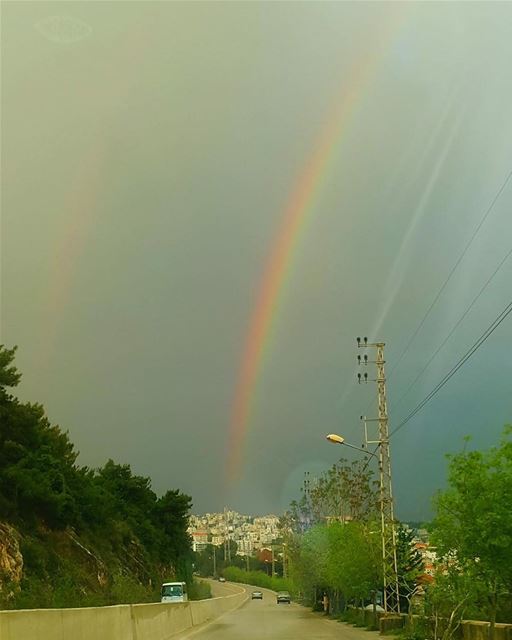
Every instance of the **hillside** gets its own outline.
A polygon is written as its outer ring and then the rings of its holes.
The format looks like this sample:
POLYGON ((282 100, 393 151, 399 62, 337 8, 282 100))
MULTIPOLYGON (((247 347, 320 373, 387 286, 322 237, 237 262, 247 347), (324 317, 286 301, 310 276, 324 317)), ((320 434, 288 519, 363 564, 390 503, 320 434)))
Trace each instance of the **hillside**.
POLYGON ((186 579, 194 590, 191 577, 192 553, 187 529, 191 498, 177 490, 170 490, 158 498, 152 489, 150 479, 133 474, 129 465, 120 465, 109 459, 99 470, 81 466, 77 461, 78 454, 66 433, 58 426, 51 424, 41 405, 20 402, 12 393, 21 376, 14 365, 15 349, 0 348, 0 608, 81 606, 148 601, 157 599, 161 579, 186 579))

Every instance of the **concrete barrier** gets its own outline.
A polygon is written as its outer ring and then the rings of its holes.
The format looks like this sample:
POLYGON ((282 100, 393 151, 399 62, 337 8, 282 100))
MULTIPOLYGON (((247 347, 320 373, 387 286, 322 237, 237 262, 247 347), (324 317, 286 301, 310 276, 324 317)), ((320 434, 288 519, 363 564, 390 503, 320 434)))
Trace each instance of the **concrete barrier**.
MULTIPOLYGON (((490 631, 490 622, 474 621, 464 621, 461 623, 462 635, 463 640, 488 640, 490 631)), ((512 640, 512 624, 502 623, 495 623, 495 640, 512 640)))
POLYGON ((488 639, 490 624, 489 622, 475 621, 464 621, 461 625, 462 631, 462 635, 465 640, 486 640, 488 639))
POLYGON ((129 604, 117 606, 92 608, 27 610, 17 611, 0 611, 0 640, 70 640, 91 640, 91 630, 94 630, 94 640, 111 640, 119 638, 124 640, 132 638, 132 624, 129 604))
POLYGON ((191 603, 185 603, 161 604, 160 603, 134 605, 130 606, 132 623, 132 635, 127 637, 136 640, 168 640, 172 635, 184 631, 192 626, 192 612, 191 603))
POLYGON ((193 602, 191 607, 192 613, 192 626, 197 626, 210 621, 222 614, 224 610, 222 606, 222 598, 217 598, 213 599, 193 602))
POLYGON ((393 630, 399 629, 403 628, 405 620, 404 621, 404 616, 398 615, 383 615, 379 617, 379 628, 380 634, 384 634, 393 630))
POLYGON ((248 598, 246 591, 240 588, 240 592, 206 600, 183 603, 164 604, 160 603, 89 608, 0 611, 0 640, 98 640, 168 640, 177 634, 191 628, 211 621, 223 614, 242 605, 248 598))

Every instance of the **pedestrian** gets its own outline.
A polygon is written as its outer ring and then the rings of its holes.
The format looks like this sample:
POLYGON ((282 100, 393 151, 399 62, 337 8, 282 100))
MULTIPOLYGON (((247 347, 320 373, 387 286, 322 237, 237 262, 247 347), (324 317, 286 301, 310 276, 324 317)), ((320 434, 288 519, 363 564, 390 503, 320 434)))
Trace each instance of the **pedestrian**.
POLYGON ((329 598, 327 592, 324 591, 323 598, 322 603, 323 601, 323 606, 324 614, 327 615, 328 615, 329 611, 329 598))

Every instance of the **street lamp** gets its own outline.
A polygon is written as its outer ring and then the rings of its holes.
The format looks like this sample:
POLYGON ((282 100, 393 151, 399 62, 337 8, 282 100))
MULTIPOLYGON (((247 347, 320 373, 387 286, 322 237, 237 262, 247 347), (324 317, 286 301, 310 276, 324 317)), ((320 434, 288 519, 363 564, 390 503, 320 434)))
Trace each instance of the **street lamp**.
POLYGON ((344 438, 337 434, 329 434, 325 437, 328 441, 334 444, 341 444, 348 447, 364 452, 366 454, 373 456, 377 458, 378 456, 373 452, 371 452, 364 448, 356 446, 346 442, 344 438))

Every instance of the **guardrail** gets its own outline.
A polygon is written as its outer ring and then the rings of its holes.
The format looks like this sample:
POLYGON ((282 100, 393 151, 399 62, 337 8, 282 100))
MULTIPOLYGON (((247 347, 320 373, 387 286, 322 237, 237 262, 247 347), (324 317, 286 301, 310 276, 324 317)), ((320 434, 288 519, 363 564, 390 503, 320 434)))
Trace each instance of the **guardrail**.
POLYGON ((241 588, 240 593, 198 601, 193 601, 184 603, 123 605, 90 608, 48 609, 0 611, 0 640, 168 640, 173 636, 188 629, 208 622, 242 605, 248 598, 247 592, 241 588))

